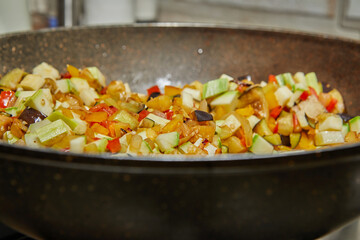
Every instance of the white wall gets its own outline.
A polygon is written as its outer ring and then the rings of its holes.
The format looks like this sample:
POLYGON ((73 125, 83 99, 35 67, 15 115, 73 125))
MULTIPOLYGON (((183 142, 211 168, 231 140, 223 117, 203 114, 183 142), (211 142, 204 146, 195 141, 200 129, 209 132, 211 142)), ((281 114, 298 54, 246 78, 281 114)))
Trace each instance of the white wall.
POLYGON ((20 31, 29 30, 31 29, 30 18, 29 14, 26 0, 0 0, 0 34, 3 33, 20 31))

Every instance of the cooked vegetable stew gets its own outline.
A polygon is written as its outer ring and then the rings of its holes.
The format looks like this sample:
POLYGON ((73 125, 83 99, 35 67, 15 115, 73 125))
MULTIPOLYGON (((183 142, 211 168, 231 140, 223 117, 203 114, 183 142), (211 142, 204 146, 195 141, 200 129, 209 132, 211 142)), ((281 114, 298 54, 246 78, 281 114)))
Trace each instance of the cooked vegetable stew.
POLYGON ((94 153, 132 154, 139 155, 159 154, 212 155, 226 153, 244 153, 267 154, 286 151, 301 150, 312 150, 318 148, 359 141, 360 123, 360 116, 350 117, 343 113, 345 109, 343 99, 339 91, 335 89, 325 93, 315 73, 284 73, 277 75, 269 75, 268 80, 256 85, 249 75, 236 78, 223 74, 217 79, 202 83, 195 81, 182 87, 176 86, 166 86, 162 92, 157 85, 148 89, 146 94, 132 92, 129 85, 121 81, 113 81, 107 86, 103 75, 97 67, 89 67, 80 69, 67 64, 67 72, 60 74, 58 70, 46 63, 42 63, 33 69, 31 75, 16 67, 1 78, 0 109, 0 137, 4 142, 39 148, 49 147, 63 151, 94 153))

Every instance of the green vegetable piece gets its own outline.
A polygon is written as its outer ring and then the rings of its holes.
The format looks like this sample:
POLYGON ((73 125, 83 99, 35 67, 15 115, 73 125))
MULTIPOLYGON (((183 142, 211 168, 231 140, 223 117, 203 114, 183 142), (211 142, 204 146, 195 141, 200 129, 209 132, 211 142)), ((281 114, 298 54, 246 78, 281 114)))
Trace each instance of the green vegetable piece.
POLYGON ((34 123, 29 125, 28 132, 33 133, 35 133, 37 129, 38 129, 42 127, 51 123, 51 121, 47 119, 44 119, 44 120, 37 122, 34 123))
POLYGON ((219 134, 221 131, 221 126, 224 124, 225 120, 217 120, 215 121, 216 127, 215 132, 219 134))
POLYGON ((86 106, 91 106, 95 104, 96 103, 96 99, 100 97, 99 96, 95 90, 94 88, 89 88, 89 89, 81 91, 79 94, 79 96, 82 100, 86 106))
POLYGON ((89 89, 90 87, 88 83, 85 79, 80 78, 76 78, 74 77, 69 80, 71 81, 73 88, 74 86, 74 90, 79 93, 82 91, 85 91, 89 89))
POLYGON ((81 135, 81 134, 85 134, 87 127, 87 122, 84 121, 79 118, 75 115, 73 119, 67 117, 59 110, 57 110, 50 114, 47 118, 48 120, 53 121, 60 119, 64 121, 74 132, 75 133, 81 135))
POLYGON ((27 74, 20 83, 20 86, 25 90, 37 90, 41 88, 44 84, 45 83, 45 79, 41 76, 33 74, 27 74))
POLYGON ((302 83, 296 83, 294 86, 294 92, 297 91, 301 91, 301 92, 309 90, 308 89, 308 88, 306 84, 301 82, 302 83))
POLYGON ((140 153, 144 154, 142 155, 147 155, 153 152, 148 142, 144 141, 141 143, 140 149, 140 153))
POLYGON ((265 118, 264 118, 260 120, 261 121, 257 123, 254 128, 254 132, 255 132, 261 136, 263 136, 272 135, 273 133, 268 126, 266 122, 265 118))
POLYGON ((24 136, 24 141, 25 139, 26 146, 38 148, 42 146, 39 139, 38 138, 37 134, 35 133, 26 133, 24 136))
POLYGON ((176 147, 179 143, 179 133, 177 132, 169 132, 171 133, 166 133, 158 135, 155 140, 155 141, 158 145, 160 150, 163 152, 165 152, 172 148, 176 147))
POLYGON ((308 86, 308 87, 312 87, 316 92, 319 95, 322 91, 322 85, 320 84, 319 83, 316 75, 315 72, 311 72, 307 74, 306 73, 305 79, 306 77, 306 82, 308 86))
POLYGON ((279 134, 271 134, 273 135, 264 136, 264 139, 270 143, 275 146, 281 145, 282 143, 282 142, 281 138, 279 134))
POLYGON ((22 69, 16 68, 15 68, 2 77, 0 81, 0 85, 11 89, 13 90, 16 89, 17 85, 21 80, 24 74, 24 72, 22 69))
POLYGON ((62 80, 57 80, 56 83, 57 87, 62 93, 66 93, 73 92, 74 90, 74 88, 72 82, 71 83, 70 79, 60 79, 62 80))
POLYGON ((290 144, 292 149, 296 148, 300 141, 301 137, 301 133, 291 133, 290 136, 290 144))
POLYGON ((350 131, 353 131, 359 133, 360 131, 360 116, 357 116, 355 117, 350 120, 349 121, 350 127, 350 131))
POLYGON ((80 153, 84 152, 84 148, 86 143, 86 137, 84 136, 80 136, 80 137, 73 139, 70 141, 70 151, 76 153, 80 153))
POLYGON ((270 154, 273 152, 274 148, 271 144, 258 134, 254 134, 253 139, 253 141, 252 146, 248 149, 252 152, 256 154, 270 154))
POLYGON ((85 152, 96 153, 101 153, 106 151, 106 147, 108 143, 108 140, 104 138, 98 140, 85 145, 83 149, 85 152))
POLYGON ((35 109, 43 113, 48 116, 49 115, 50 115, 53 110, 53 106, 52 97, 51 93, 49 89, 39 89, 29 98, 27 100, 24 105, 35 109))
POLYGON ((277 82, 280 87, 285 85, 285 81, 282 74, 280 74, 276 76, 276 78, 277 82))
POLYGON ((138 125, 139 124, 138 119, 133 116, 125 110, 123 110, 115 116, 114 120, 121 121, 119 122, 127 123, 129 124, 131 129, 135 129, 138 125))
POLYGON ((63 120, 73 131, 77 126, 79 124, 73 119, 71 119, 63 115, 64 114, 60 111, 58 110, 53 112, 46 118, 49 120, 53 122, 59 119, 63 120))
POLYGON ((228 153, 229 152, 229 148, 225 145, 222 145, 221 148, 222 153, 228 153))
POLYGON ((179 147, 180 152, 184 154, 188 153, 191 146, 192 146, 194 145, 190 142, 186 142, 180 146, 179 147))
POLYGON ((9 144, 13 144, 19 140, 19 138, 18 138, 12 134, 11 133, 10 131, 6 131, 4 134, 3 139, 9 143, 9 144))
POLYGON ((208 98, 213 97, 228 90, 229 81, 225 78, 218 78, 220 79, 213 80, 208 82, 203 85, 203 91, 202 98, 204 99, 208 98))
POLYGON ((35 93, 37 92, 35 91, 16 91, 15 94, 16 97, 21 98, 26 98, 30 97, 35 93))
MULTIPOLYGON (((169 124, 170 120, 160 117, 151 113, 146 116, 146 119, 153 121, 155 125, 161 125, 159 126, 164 127, 168 122, 169 124)), ((150 122, 149 124, 151 124, 150 122)))
POLYGON ((284 83, 287 85, 291 86, 292 90, 293 91, 294 91, 295 83, 295 82, 291 74, 292 73, 283 73, 285 74, 281 74, 283 75, 284 83))
POLYGON ((350 130, 350 126, 349 123, 344 123, 342 127, 342 130, 341 131, 344 137, 345 137, 350 130))
POLYGON ((45 145, 50 145, 54 143, 60 138, 64 136, 69 133, 69 128, 63 120, 59 119, 49 124, 39 128, 35 131, 41 143, 45 145))
POLYGON ((139 127, 144 128, 150 128, 155 126, 155 122, 153 120, 146 118, 144 118, 140 123, 139 127))
POLYGON ((22 112, 25 108, 24 104, 23 104, 18 107, 12 107, 4 109, 5 111, 6 112, 12 116, 12 117, 17 116, 18 116, 20 112, 22 112))
POLYGON ((229 112, 234 110, 236 108, 239 95, 240 95, 239 91, 228 91, 215 98, 212 102, 211 100, 210 106, 213 107, 222 106, 225 110, 229 112))
POLYGON ((101 72, 97 67, 88 67, 84 70, 88 70, 91 74, 94 79, 103 87, 107 86, 106 85, 105 77, 104 76, 101 72))
POLYGON ((97 147, 99 152, 104 152, 106 151, 106 147, 108 143, 108 139, 104 138, 100 139, 96 141, 92 142, 95 144, 96 144, 97 147))

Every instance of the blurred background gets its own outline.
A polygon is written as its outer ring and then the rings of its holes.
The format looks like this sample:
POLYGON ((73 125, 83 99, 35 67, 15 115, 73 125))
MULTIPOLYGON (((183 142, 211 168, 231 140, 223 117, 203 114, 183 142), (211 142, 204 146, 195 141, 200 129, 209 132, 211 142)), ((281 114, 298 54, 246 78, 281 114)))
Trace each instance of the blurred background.
POLYGON ((360 39, 360 0, 104 0, 100 1, 96 0, 0 0, 0 34, 4 33, 35 29, 50 28, 62 26, 118 24, 141 22, 190 22, 228 24, 239 26, 256 26, 280 29, 293 30, 339 36, 354 39, 360 39))
MULTIPOLYGON (((100 0, 0 0, 0 34, 4 34, 21 31, 36 30, 49 28, 94 25, 123 24, 157 22, 189 22, 206 23, 237 26, 246 26, 297 31, 343 37, 360 41, 360 0, 100 0)), ((343 228, 321 239, 326 240, 344 239, 349 240, 360 239, 359 222, 356 220, 343 228)), ((20 234, 16 233, 0 224, 0 239, 28 239, 20 234)))

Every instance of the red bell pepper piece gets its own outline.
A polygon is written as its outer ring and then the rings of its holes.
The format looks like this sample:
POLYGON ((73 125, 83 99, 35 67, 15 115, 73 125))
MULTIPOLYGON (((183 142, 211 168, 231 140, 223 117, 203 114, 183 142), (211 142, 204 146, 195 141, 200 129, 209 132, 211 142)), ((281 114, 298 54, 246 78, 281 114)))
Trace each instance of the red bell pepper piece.
POLYGON ((279 124, 277 122, 273 130, 274 135, 275 134, 278 133, 279 124))
POLYGON ((274 75, 269 75, 268 79, 268 83, 277 83, 276 76, 274 75))
POLYGON ((101 89, 100 94, 105 95, 107 92, 107 88, 109 87, 106 87, 108 86, 104 87, 101 89))
POLYGON ((121 149, 121 145, 119 139, 120 138, 116 138, 112 140, 110 140, 108 141, 107 148, 110 152, 115 153, 119 152, 121 149))
POLYGON ((142 110, 139 114, 139 116, 138 120, 139 122, 145 118, 149 113, 150 115, 150 112, 144 109, 145 110, 142 110))
POLYGON ((172 120, 174 113, 172 110, 166 110, 164 113, 166 114, 166 118, 169 120, 172 120))
POLYGON ((332 98, 328 105, 327 104, 326 109, 328 112, 332 112, 334 109, 338 101, 336 100, 338 99, 332 98))
POLYGON ((7 108, 10 102, 10 101, 13 97, 15 93, 12 91, 2 91, 0 95, 0 108, 7 108))
POLYGON ((243 85, 239 85, 237 89, 240 93, 243 93, 246 89, 247 88, 243 85))
POLYGON ((304 91, 300 96, 300 100, 304 101, 308 98, 309 94, 309 92, 308 91, 304 91))
POLYGON ((309 87, 310 96, 311 95, 315 95, 318 100, 319 98, 319 97, 315 89, 311 87, 309 87))
POLYGON ((274 108, 270 111, 270 116, 276 119, 278 117, 282 110, 283 109, 282 106, 278 105, 280 106, 278 106, 274 108))
POLYGON ((62 79, 70 79, 72 77, 70 73, 68 72, 64 72, 66 73, 62 73, 61 76, 62 79))
POLYGON ((294 130, 298 125, 299 127, 299 122, 297 117, 295 112, 294 114, 293 112, 293 126, 294 130))
POLYGON ((153 93, 157 92, 160 93, 160 90, 158 86, 156 85, 153 86, 147 89, 148 96, 149 96, 153 93))

